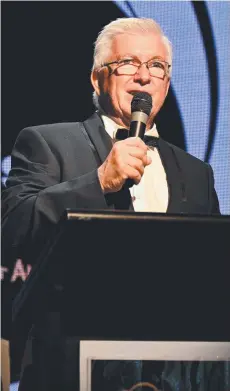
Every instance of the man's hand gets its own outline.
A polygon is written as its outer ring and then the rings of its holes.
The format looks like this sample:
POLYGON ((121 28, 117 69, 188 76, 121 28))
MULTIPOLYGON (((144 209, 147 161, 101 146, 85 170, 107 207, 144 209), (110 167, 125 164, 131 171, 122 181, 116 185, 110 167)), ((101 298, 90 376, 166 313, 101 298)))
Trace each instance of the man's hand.
POLYGON ((120 190, 128 178, 132 179, 136 185, 139 183, 144 172, 144 168, 151 163, 151 158, 147 154, 148 147, 145 144, 139 137, 131 137, 121 141, 117 141, 114 145, 110 153, 105 161, 98 169, 98 175, 102 190, 105 194, 107 193, 116 192, 120 190))

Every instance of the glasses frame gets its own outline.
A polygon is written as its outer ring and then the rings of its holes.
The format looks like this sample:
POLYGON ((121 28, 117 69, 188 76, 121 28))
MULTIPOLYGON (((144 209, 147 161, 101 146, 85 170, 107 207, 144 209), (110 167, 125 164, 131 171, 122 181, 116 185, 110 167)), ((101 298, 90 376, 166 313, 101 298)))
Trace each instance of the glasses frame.
MULTIPOLYGON (((135 60, 135 61, 139 62, 139 66, 136 67, 136 71, 132 74, 127 74, 130 76, 134 76, 137 72, 141 66, 145 64, 148 70, 149 70, 149 68, 148 63, 155 60, 163 63, 167 65, 169 69, 165 70, 164 71, 163 81, 166 76, 169 76, 169 71, 171 66, 168 62, 163 60, 159 58, 153 58, 149 60, 144 62, 140 62, 139 60, 135 60)), ((116 70, 119 68, 119 64, 126 60, 126 59, 122 59, 120 60, 118 60, 102 64, 101 68, 106 67, 108 67, 109 72, 109 76, 110 76, 117 71, 116 70), (118 66, 113 70, 110 65, 114 65, 112 64, 117 64, 118 66)), ((150 72, 150 76, 152 77, 156 77, 157 76, 152 76, 150 72)), ((133 60, 135 59, 129 58, 131 59, 127 59, 128 60, 133 60)))

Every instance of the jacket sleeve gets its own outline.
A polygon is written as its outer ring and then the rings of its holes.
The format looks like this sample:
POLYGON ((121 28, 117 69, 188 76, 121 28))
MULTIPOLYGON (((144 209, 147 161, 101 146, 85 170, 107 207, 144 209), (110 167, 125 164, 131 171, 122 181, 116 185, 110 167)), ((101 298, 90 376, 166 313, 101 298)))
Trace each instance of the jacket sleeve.
POLYGON ((43 245, 49 235, 50 230, 59 220, 66 208, 87 209, 104 209, 108 208, 106 201, 100 186, 96 169, 86 174, 61 183, 61 165, 58 158, 58 153, 50 146, 42 135, 34 128, 26 128, 20 132, 12 152, 12 167, 6 185, 6 189, 2 195, 2 224, 3 254, 11 249, 19 255, 24 251, 25 247, 29 248, 34 245, 43 245))
POLYGON ((214 186, 214 177, 213 170, 210 164, 207 164, 208 171, 208 175, 209 193, 209 214, 213 215, 214 214, 220 214, 220 210, 218 197, 214 186))

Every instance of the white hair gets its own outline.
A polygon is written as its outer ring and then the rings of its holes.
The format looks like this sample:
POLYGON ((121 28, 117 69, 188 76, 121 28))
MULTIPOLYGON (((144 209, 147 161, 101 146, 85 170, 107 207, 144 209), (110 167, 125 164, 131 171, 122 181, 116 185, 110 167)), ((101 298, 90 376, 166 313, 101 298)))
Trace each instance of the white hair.
POLYGON ((107 25, 103 28, 99 34, 95 43, 94 56, 94 60, 92 70, 99 68, 107 61, 112 52, 112 46, 113 40, 117 35, 125 33, 131 31, 131 32, 152 33, 152 32, 160 34, 168 52, 168 56, 167 60, 171 65, 172 61, 172 47, 171 43, 168 38, 164 35, 162 30, 158 23, 152 19, 148 18, 119 18, 107 25))
MULTIPOLYGON (((99 34, 96 41, 95 40, 94 57, 92 71, 99 68, 108 60, 112 53, 112 44, 114 39, 117 35, 122 34, 129 32, 140 33, 158 33, 162 38, 163 43, 164 43, 168 53, 167 61, 171 66, 169 69, 169 75, 171 78, 172 64, 172 46, 170 41, 164 34, 159 24, 152 19, 148 18, 119 18, 111 22, 104 27, 99 34)), ((93 97, 93 101, 95 106, 99 109, 99 104, 97 95, 94 90, 93 97)))

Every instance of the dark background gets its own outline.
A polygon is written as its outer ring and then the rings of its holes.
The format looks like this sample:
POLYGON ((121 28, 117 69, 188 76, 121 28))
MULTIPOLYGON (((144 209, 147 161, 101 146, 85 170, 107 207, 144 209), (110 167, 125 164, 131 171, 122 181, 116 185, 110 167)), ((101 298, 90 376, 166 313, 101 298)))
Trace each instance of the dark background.
MULTIPOLYGON (((41 2, 2 2, 2 146, 2 157, 10 154, 15 140, 20 130, 27 126, 49 123, 69 121, 79 121, 87 118, 94 110, 92 99, 92 88, 90 80, 90 73, 93 60, 93 53, 94 43, 99 32, 106 24, 117 18, 125 16, 112 1, 58 2, 41 2)), ((168 112, 166 117, 162 111, 161 117, 158 121, 162 136, 180 146, 184 147, 181 119, 176 107, 176 103, 173 92, 170 91, 164 110, 168 112), (167 129, 172 121, 176 121, 175 132, 167 134, 167 129)))

